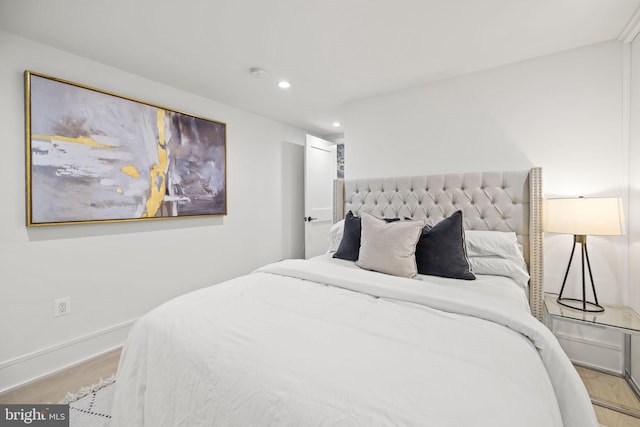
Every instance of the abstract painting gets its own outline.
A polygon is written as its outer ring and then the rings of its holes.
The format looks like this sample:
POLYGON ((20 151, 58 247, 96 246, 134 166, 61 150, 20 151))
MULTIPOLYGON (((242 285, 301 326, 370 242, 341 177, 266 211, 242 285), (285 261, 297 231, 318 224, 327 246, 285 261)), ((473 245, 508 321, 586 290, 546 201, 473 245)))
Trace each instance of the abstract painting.
POLYGON ((226 214, 226 124, 190 115, 82 85, 27 71, 25 75, 26 98, 27 168, 27 226, 122 221, 226 214))

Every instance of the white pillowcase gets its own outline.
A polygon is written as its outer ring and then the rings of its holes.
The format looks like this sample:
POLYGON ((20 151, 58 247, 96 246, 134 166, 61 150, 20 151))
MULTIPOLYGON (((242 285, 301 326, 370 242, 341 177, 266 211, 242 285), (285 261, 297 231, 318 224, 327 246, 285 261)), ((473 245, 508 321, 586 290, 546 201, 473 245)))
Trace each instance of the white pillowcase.
POLYGON ((344 228, 344 224, 345 220, 344 219, 332 225, 330 229, 329 242, 329 247, 328 252, 333 252, 337 251, 343 236, 344 228))
POLYGON ((529 275, 526 270, 509 259, 493 256, 485 256, 481 257, 470 257, 469 261, 471 269, 474 274, 505 276, 511 278, 523 288, 527 290, 529 279, 529 275))
POLYGON ((417 275, 417 267, 415 257, 416 246, 426 222, 422 221, 398 221, 389 223, 364 212, 361 216, 362 225, 360 253, 356 264, 362 268, 402 277, 411 278, 417 275))
POLYGON ((507 232, 476 230, 465 230, 465 241, 470 264, 472 272, 476 274, 504 276, 509 277, 521 286, 526 289, 528 285, 529 277, 521 246, 518 242, 515 232, 507 232))
POLYGON ((517 265, 526 269, 526 264, 524 260, 521 247, 517 240, 516 232, 485 231, 487 230, 465 230, 465 241, 468 257, 479 257, 492 256, 499 257, 511 260, 517 265))

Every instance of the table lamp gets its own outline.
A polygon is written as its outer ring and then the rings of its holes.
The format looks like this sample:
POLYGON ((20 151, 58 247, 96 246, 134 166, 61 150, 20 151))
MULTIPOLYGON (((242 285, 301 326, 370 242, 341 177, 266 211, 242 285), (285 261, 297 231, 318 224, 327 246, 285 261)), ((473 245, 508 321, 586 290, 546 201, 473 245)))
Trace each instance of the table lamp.
POLYGON ((603 312, 604 308, 598 302, 587 249, 587 235, 623 235, 623 212, 620 198, 567 198, 545 199, 544 204, 543 231, 574 235, 574 242, 569 261, 557 302, 563 306, 587 312, 603 312), (582 299, 564 297, 563 294, 577 243, 581 245, 582 299), (587 268, 593 294, 593 301, 588 301, 586 297, 585 264, 587 268))

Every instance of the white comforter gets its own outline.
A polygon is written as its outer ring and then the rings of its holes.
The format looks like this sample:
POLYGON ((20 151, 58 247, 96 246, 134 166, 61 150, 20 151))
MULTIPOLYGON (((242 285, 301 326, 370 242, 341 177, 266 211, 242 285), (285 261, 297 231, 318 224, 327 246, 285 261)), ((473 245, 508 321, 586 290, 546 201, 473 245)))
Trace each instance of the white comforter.
POLYGON ((500 291, 478 292, 482 279, 474 289, 472 283, 438 279, 432 282, 404 279, 317 261, 289 260, 263 267, 252 274, 182 296, 155 309, 136 323, 126 343, 118 372, 112 427, 211 426, 239 427, 260 426, 433 426, 586 427, 598 425, 585 388, 554 336, 524 309, 517 296, 502 298, 500 291))

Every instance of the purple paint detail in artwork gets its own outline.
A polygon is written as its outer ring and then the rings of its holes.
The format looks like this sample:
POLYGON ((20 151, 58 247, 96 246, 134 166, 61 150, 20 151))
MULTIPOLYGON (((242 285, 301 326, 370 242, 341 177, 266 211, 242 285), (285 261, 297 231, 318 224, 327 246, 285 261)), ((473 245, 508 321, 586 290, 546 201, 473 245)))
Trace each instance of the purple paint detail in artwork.
MULTIPOLYGON (((159 165, 158 150, 157 107, 36 75, 30 75, 31 161, 31 220, 33 224, 142 218, 153 184, 162 191, 162 177, 151 183, 151 170, 159 165), (89 144, 68 140, 80 137, 90 138, 98 144, 89 144), (131 165, 139 172, 138 176, 123 171, 131 165)), ((156 216, 176 216, 226 214, 226 128, 225 124, 195 117, 165 109, 165 143, 168 159, 164 183, 165 200, 156 216)))

